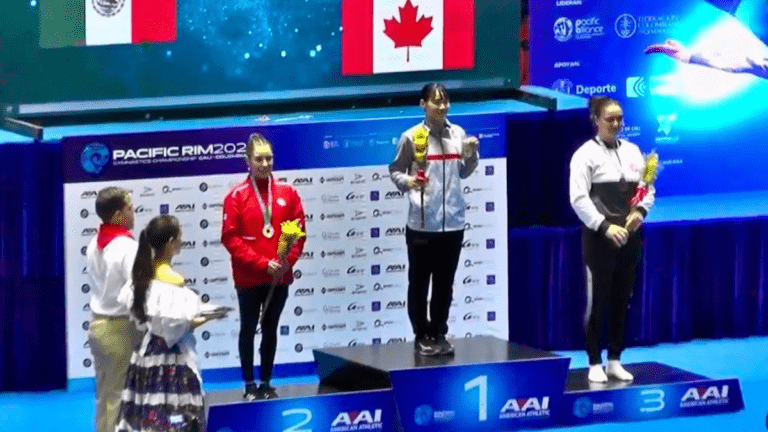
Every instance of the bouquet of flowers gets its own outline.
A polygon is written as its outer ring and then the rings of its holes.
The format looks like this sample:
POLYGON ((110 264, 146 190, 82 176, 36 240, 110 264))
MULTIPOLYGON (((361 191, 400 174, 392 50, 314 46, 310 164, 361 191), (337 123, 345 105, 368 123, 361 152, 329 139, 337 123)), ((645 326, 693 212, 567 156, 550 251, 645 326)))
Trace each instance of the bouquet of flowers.
POLYGON ((303 231, 299 223, 299 219, 283 222, 281 224, 281 233, 278 244, 278 256, 281 261, 285 260, 288 253, 298 239, 306 235, 303 231))
POLYGON ((636 190, 634 195, 630 201, 630 205, 634 208, 644 199, 648 192, 650 186, 656 181, 660 167, 658 154, 653 150, 644 157, 645 161, 641 181, 636 190))
POLYGON ((426 160, 427 146, 428 142, 429 130, 425 126, 421 126, 414 132, 412 138, 414 145, 414 154, 415 160, 419 163, 424 163, 426 160))
MULTIPOLYGON (((288 253, 298 240, 300 238, 305 236, 306 234, 301 228, 299 219, 281 222, 281 234, 278 241, 278 247, 277 254, 280 261, 283 265, 286 265, 285 261, 288 253)), ((271 301, 276 286, 280 278, 275 276, 272 281, 270 288, 260 314, 259 321, 259 325, 261 325, 266 314, 265 313, 271 301)))

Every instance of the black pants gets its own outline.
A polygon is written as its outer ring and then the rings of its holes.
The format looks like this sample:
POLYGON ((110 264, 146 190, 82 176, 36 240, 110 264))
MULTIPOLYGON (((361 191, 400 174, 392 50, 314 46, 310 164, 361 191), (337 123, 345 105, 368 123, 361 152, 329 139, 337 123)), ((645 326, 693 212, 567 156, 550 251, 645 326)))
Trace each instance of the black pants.
POLYGON ((408 273, 409 282, 408 289, 408 314, 416 337, 445 335, 448 330, 447 322, 452 299, 452 292, 454 279, 461 251, 464 231, 428 232, 416 231, 406 227, 406 240, 409 264, 408 273), (432 293, 429 308, 430 321, 427 318, 427 300, 430 282, 430 277, 432 282, 432 293))
POLYGON ((629 302, 634 288, 637 264, 640 260, 642 251, 641 232, 630 233, 627 244, 620 248, 615 246, 605 235, 585 228, 582 234, 582 247, 584 260, 587 270, 587 308, 585 314, 586 346, 590 365, 602 364, 600 345, 605 315, 608 314, 608 360, 618 360, 624 347, 625 321, 629 302))
MULTIPOLYGON (((260 312, 269 291, 269 285, 237 289, 240 315, 239 352, 243 379, 247 382, 254 380, 253 366, 254 354, 254 340, 259 319, 260 312)), ((261 359, 260 370, 260 378, 263 383, 270 380, 276 352, 277 340, 277 332, 280 315, 285 305, 288 295, 288 285, 277 285, 275 289, 273 296, 266 311, 261 331, 260 355, 261 359)))

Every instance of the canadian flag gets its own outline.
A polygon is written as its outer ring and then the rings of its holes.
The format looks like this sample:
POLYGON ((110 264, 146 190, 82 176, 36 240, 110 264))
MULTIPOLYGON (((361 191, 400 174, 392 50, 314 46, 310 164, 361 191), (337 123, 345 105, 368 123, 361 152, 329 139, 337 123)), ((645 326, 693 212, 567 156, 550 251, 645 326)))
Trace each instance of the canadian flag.
POLYGON ((342 75, 368 75, 382 73, 433 70, 457 70, 474 68, 474 0, 342 0, 342 75))

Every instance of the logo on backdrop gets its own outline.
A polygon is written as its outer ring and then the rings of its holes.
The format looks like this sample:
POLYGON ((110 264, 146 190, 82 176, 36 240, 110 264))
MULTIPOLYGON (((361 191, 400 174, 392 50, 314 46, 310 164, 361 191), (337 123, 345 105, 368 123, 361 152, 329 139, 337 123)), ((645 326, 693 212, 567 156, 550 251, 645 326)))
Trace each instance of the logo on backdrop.
POLYGON ((647 81, 645 77, 628 77, 626 81, 626 93, 627 97, 631 98, 635 98, 646 97, 648 89, 647 81))
POLYGON ((679 136, 671 136, 673 124, 677 121, 678 117, 677 113, 673 113, 669 114, 661 114, 656 117, 659 125, 657 131, 659 135, 655 140, 657 144, 672 144, 679 141, 679 136))
POLYGON ((603 85, 591 86, 587 86, 580 84, 574 86, 573 82, 567 79, 557 79, 550 88, 561 93, 591 96, 595 94, 603 94, 616 93, 618 89, 616 85, 609 83, 603 85))
POLYGON ((615 22, 615 30, 617 35, 622 38, 627 39, 632 37, 637 31, 637 21, 633 15, 629 14, 623 14, 618 17, 615 22))
POLYGON ((573 35, 573 24, 571 20, 565 17, 559 17, 555 22, 553 27, 555 39, 561 42, 569 41, 573 35))
POLYGON ((100 175, 110 162, 110 150, 106 145, 99 143, 90 143, 85 146, 82 151, 80 160, 82 169, 89 174, 95 176, 100 175))
POLYGON ((559 92, 569 94, 572 92, 574 85, 570 80, 566 79, 559 79, 552 84, 552 89, 559 92))

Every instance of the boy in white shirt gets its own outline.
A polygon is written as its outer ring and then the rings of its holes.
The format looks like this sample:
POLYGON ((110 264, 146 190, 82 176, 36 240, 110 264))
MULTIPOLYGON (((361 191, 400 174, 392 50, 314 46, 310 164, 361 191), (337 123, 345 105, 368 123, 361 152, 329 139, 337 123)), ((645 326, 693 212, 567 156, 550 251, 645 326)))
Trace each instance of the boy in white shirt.
POLYGON ((130 231, 134 224, 134 211, 132 201, 128 191, 117 187, 107 187, 98 192, 95 206, 96 212, 103 222, 100 226, 97 235, 86 248, 87 270, 93 286, 90 302, 93 317, 89 330, 89 343, 93 358, 96 382, 96 408, 95 423, 97 432, 113 432, 120 407, 120 399, 132 352, 141 340, 141 335, 128 318, 128 307, 118 302, 117 298, 122 286, 131 283, 131 274, 138 246, 130 231))

